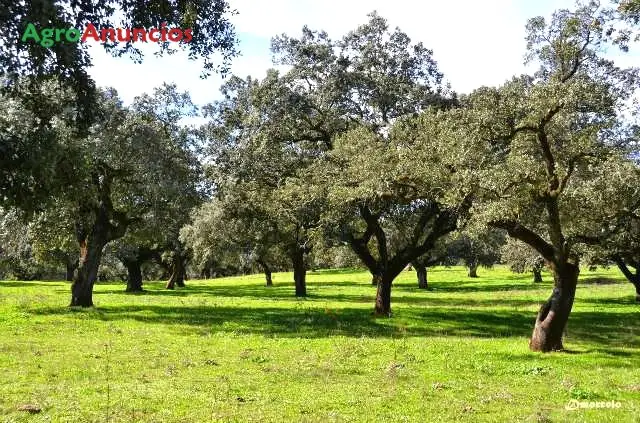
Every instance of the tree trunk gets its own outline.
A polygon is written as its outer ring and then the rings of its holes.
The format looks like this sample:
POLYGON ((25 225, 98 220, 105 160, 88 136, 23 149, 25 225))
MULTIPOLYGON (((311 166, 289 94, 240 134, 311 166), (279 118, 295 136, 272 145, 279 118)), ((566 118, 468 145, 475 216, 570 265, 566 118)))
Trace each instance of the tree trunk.
POLYGON ((292 257, 293 269, 294 273, 295 293, 296 297, 304 297, 307 295, 306 288, 306 269, 304 261, 304 250, 300 248, 296 248, 293 253, 291 259, 292 257))
POLYGON ((74 279, 75 270, 77 269, 79 262, 78 258, 74 260, 70 259, 67 259, 66 264, 66 268, 65 277, 66 281, 73 281, 74 279))
POLYGON ((376 316, 382 316, 391 317, 391 292, 392 278, 391 278, 385 276, 381 277, 377 286, 377 291, 376 296, 375 307, 374 312, 376 316))
POLYGON ((167 289, 175 289, 176 286, 181 287, 185 287, 184 280, 185 275, 184 260, 180 255, 176 254, 171 265, 171 275, 165 287, 167 289))
POLYGON ((376 274, 373 274, 372 277, 372 286, 378 286, 379 283, 381 279, 381 276, 376 274))
POLYGON ((210 277, 210 272, 208 268, 204 268, 203 270, 202 268, 200 275, 201 279, 209 279, 210 277))
MULTIPOLYGON (((93 234, 80 242, 80 251, 79 266, 71 287, 72 295, 70 306, 93 307, 92 294, 93 287, 97 277, 103 249, 106 244, 106 236, 101 236, 102 234, 93 234)), ((100 230, 95 228, 93 232, 97 232, 100 230)))
POLYGON ((543 282, 542 276, 541 274, 541 270, 539 269, 534 268, 532 271, 533 271, 534 280, 532 281, 535 283, 539 283, 543 282))
POLYGON ((562 350, 563 346, 562 339, 574 301, 579 271, 578 264, 564 263, 560 265, 552 265, 552 269, 554 277, 554 289, 552 294, 545 304, 541 307, 536 319, 535 325, 529 346, 532 351, 546 352, 553 351, 562 350))
POLYGON ((265 261, 259 260, 258 263, 262 268, 264 273, 266 282, 266 286, 269 287, 273 286, 272 278, 272 274, 271 270, 269 266, 265 261))
POLYGON ((613 258, 618 267, 629 282, 633 283, 636 293, 636 301, 640 303, 640 263, 634 262, 631 263, 631 267, 635 267, 636 271, 635 276, 625 261, 621 257, 617 256, 613 258))
POLYGON ((142 278, 141 265, 140 261, 136 260, 127 260, 123 263, 127 269, 128 274, 126 292, 143 292, 143 282, 142 278))
POLYGON ((478 265, 474 263, 468 266, 468 277, 472 278, 476 278, 478 277, 477 272, 478 265))
POLYGON ((426 266, 419 264, 414 264, 414 266, 416 270, 418 282, 418 287, 421 289, 428 289, 428 279, 427 270, 426 266))

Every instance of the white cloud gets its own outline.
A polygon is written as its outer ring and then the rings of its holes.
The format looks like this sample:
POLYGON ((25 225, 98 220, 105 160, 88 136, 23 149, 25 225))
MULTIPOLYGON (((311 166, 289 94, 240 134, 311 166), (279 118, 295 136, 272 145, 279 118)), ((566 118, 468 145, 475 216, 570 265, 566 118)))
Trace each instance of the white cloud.
MULTIPOLYGON (((262 77, 272 62, 267 40, 276 34, 287 33, 297 37, 304 23, 315 29, 324 29, 335 39, 366 21, 367 13, 376 10, 389 21, 391 27, 398 26, 416 42, 421 41, 432 50, 441 70, 456 91, 467 92, 481 85, 498 85, 513 75, 523 72, 522 58, 525 50, 524 27, 527 18, 537 14, 549 15, 555 8, 570 6, 573 0, 543 0, 538 2, 501 0, 476 1, 472 0, 442 2, 434 1, 396 0, 392 2, 377 0, 326 0, 322 1, 280 0, 263 1, 249 0, 231 0, 231 6, 240 12, 232 20, 244 42, 239 48, 246 53, 233 61, 232 72, 239 75, 262 77)), ((205 80, 199 79, 201 64, 187 60, 185 53, 159 58, 147 54, 143 65, 133 64, 127 58, 113 59, 97 46, 92 49, 94 64, 91 73, 99 85, 114 86, 126 101, 159 85, 164 81, 177 83, 182 90, 189 90, 197 103, 204 103, 216 99, 221 78, 214 75, 205 80)))

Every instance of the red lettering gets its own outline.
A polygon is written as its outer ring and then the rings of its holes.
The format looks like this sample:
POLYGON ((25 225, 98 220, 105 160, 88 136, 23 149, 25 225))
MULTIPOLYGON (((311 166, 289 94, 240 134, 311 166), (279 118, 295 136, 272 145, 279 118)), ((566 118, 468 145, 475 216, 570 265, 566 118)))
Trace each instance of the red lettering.
POLYGON ((100 37, 99 36, 98 31, 94 25, 90 23, 86 26, 86 27, 81 37, 81 42, 85 42, 87 38, 91 37, 92 38, 96 41, 100 41, 100 37))
POLYGON ((116 33, 115 29, 111 28, 102 28, 100 32, 101 34, 101 40, 106 43, 107 39, 108 39, 114 42, 115 42, 116 38, 116 33))
POLYGON ((150 30, 148 34, 149 40, 154 42, 158 42, 160 41, 160 37, 157 32, 161 32, 156 28, 154 28, 150 30))
POLYGON ((183 34, 182 30, 174 28, 174 29, 169 30, 168 35, 168 39, 173 42, 178 42, 183 38, 183 34))
POLYGON ((124 36, 122 34, 123 29, 119 28, 118 27, 117 33, 117 37, 118 41, 123 42, 127 42, 131 41, 131 30, 127 28, 124 36))
POLYGON ((192 38, 193 40, 192 29, 190 28, 183 30, 184 36, 184 37, 183 41, 187 43, 191 42, 192 38))
POLYGON ((167 41, 167 37, 166 22, 163 22, 161 25, 161 38, 163 42, 165 42, 167 41))
POLYGON ((142 41, 146 42, 147 40, 147 34, 145 29, 135 28, 134 28, 132 32, 133 36, 132 42, 139 41, 140 37, 142 41))

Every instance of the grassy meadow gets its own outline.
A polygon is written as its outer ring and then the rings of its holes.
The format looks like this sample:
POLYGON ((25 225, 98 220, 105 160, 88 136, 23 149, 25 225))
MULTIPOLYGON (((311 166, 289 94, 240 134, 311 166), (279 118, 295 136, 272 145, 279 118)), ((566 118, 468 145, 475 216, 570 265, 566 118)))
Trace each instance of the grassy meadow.
POLYGON ((126 294, 122 283, 97 284, 94 295, 95 309, 77 310, 68 309, 69 285, 65 282, 0 282, 0 421, 7 422, 411 422, 448 421, 473 422, 640 422, 640 305, 635 303, 633 287, 615 270, 583 271, 563 353, 542 354, 529 352, 527 343, 539 304, 551 293, 551 277, 546 273, 542 284, 533 284, 531 274, 517 275, 502 267, 479 270, 479 279, 467 279, 465 269, 437 267, 429 270, 430 291, 418 291, 414 272, 404 272, 394 284, 392 295, 393 318, 371 317, 375 290, 366 271, 345 269, 309 272, 307 299, 294 299, 291 273, 274 274, 275 287, 265 288, 262 275, 187 282, 188 287, 168 292, 161 283, 145 283, 145 294, 126 294), (619 401, 621 408, 566 410, 569 401, 619 401), (19 409, 28 405, 39 408, 38 414, 19 409))

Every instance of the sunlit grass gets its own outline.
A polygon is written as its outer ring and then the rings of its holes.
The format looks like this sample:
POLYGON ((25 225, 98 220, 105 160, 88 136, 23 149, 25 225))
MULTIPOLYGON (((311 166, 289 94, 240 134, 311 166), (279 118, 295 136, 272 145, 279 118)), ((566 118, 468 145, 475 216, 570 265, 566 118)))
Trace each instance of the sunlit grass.
POLYGON ((516 275, 501 267, 480 272, 479 279, 468 279, 463 268, 436 268, 429 271, 431 291, 418 291, 414 272, 405 272, 394 285, 392 296, 393 319, 374 319, 371 314, 375 290, 366 271, 354 270, 319 271, 308 274, 308 299, 298 300, 294 298, 291 273, 274 274, 274 288, 264 288, 261 275, 202 281, 187 281, 187 289, 166 292, 161 283, 146 283, 144 294, 125 294, 122 283, 97 285, 93 310, 69 310, 69 286, 62 282, 0 282, 0 421, 200 422, 205 421, 394 421, 561 421, 640 422, 640 306, 634 302, 634 288, 615 271, 583 272, 565 343, 570 352, 544 355, 528 352, 527 342, 539 304, 552 292, 549 274, 542 284, 532 284, 530 275, 516 275), (587 401, 619 400, 622 408, 568 411, 564 406, 572 399, 587 401), (42 411, 34 415, 17 409, 24 404, 36 405, 42 411))

